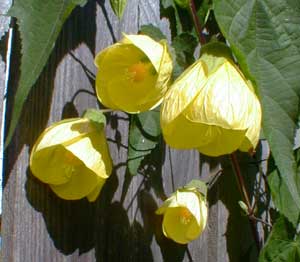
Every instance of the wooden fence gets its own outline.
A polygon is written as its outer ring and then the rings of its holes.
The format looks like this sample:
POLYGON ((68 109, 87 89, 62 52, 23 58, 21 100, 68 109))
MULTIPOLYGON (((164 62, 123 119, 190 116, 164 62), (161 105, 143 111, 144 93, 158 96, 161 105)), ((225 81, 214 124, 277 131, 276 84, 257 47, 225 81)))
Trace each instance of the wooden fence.
MULTIPOLYGON (((3 182, 2 251, 3 261, 13 262, 98 261, 135 261, 139 262, 154 261, 191 261, 202 262, 257 261, 256 253, 247 217, 243 215, 238 205, 240 195, 237 187, 229 186, 236 182, 232 173, 225 168, 224 173, 209 192, 209 216, 208 225, 200 238, 187 245, 179 245, 163 237, 161 229, 161 218, 153 213, 165 197, 194 178, 205 177, 218 168, 222 159, 211 159, 200 156, 195 150, 179 151, 173 150, 162 144, 162 154, 154 150, 142 173, 134 177, 127 174, 126 169, 128 130, 129 116, 123 112, 111 113, 106 131, 114 164, 114 170, 97 201, 91 204, 87 200, 75 201, 65 201, 56 197, 46 185, 40 182, 31 175, 28 164, 30 151, 39 134, 50 124, 63 118, 81 115, 86 108, 98 106, 96 98, 87 92, 93 92, 95 68, 93 61, 95 54, 121 37, 122 32, 136 33, 141 25, 151 23, 161 28, 164 33, 170 36, 168 20, 160 17, 159 0, 129 0, 123 18, 120 22, 112 12, 108 0, 91 1, 83 8, 76 8, 64 26, 51 57, 28 98, 12 142, 5 152, 3 182)), ((17 26, 13 26, 13 42, 8 47, 7 35, 1 42, 1 46, 11 48, 8 93, 5 118, 7 127, 11 113, 13 97, 19 76, 20 50, 20 40, 17 26)), ((251 187, 255 185, 256 164, 250 165, 244 173, 251 187)), ((4 92, 4 81, 0 81, 1 96, 4 92)), ((5 61, 5 53, 2 49, 1 54, 5 61)))

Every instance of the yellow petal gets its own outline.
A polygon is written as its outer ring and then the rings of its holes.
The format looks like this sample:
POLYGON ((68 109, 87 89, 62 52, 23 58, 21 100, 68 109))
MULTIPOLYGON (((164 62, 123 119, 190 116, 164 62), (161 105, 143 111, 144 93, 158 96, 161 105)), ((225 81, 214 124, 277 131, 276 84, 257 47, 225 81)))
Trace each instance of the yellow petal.
POLYGON ((161 44, 162 44, 163 48, 163 52, 158 72, 158 75, 156 80, 155 87, 147 93, 144 99, 144 101, 152 106, 150 109, 149 108, 149 105, 144 105, 142 106, 149 109, 149 110, 153 109, 160 105, 163 100, 163 97, 169 87, 169 83, 170 81, 173 68, 173 65, 171 55, 170 55, 168 50, 167 43, 163 41, 161 44))
POLYGON ((94 202, 98 197, 106 181, 106 179, 100 179, 99 183, 98 184, 94 189, 92 192, 87 195, 87 198, 89 202, 94 202))
POLYGON ((245 137, 246 130, 230 130, 214 126, 213 128, 217 134, 212 141, 208 144, 202 145, 198 147, 199 152, 209 156, 218 156, 226 154, 230 154, 238 149, 238 148, 242 143, 242 142, 245 137))
POLYGON ((166 143, 172 147, 182 149, 197 148, 202 153, 212 156, 217 156, 230 153, 238 149, 247 151, 258 143, 261 118, 261 111, 260 104, 249 81, 247 81, 235 64, 231 60, 226 46, 218 44, 208 45, 200 59, 187 69, 174 83, 168 91, 161 107, 161 122, 162 132, 166 143))
POLYGON ((158 76, 154 67, 143 52, 132 44, 118 44, 105 49, 101 54, 97 56, 95 60, 99 67, 99 70, 96 77, 96 84, 97 96, 101 103, 110 108, 115 109, 120 109, 130 113, 136 113, 147 110, 150 108, 160 100, 162 96, 160 90, 155 89, 158 76))
POLYGON ((172 60, 168 50, 166 42, 159 43, 144 35, 125 35, 122 41, 105 49, 98 54, 95 59, 95 64, 99 69, 96 78, 96 84, 97 96, 101 103, 110 108, 121 110, 131 113, 138 113, 152 109, 160 104, 168 86, 172 71, 172 60))
POLYGON ((191 105, 190 105, 185 113, 186 117, 192 121, 206 124, 219 126, 227 129, 242 130, 246 130, 249 126, 249 109, 252 105, 255 98, 253 92, 248 88, 247 84, 243 78, 229 61, 226 61, 219 67, 217 71, 210 74, 204 87, 199 93, 191 105))
POLYGON ((163 219, 163 231, 166 237, 167 237, 180 244, 186 244, 192 240, 193 240, 199 236, 200 232, 199 227, 197 223, 195 218, 192 216, 189 221, 185 224, 181 219, 180 213, 182 212, 182 207, 178 207, 176 208, 169 208, 166 212, 163 219))
POLYGON ((174 207, 178 207, 178 204, 176 200, 176 196, 174 193, 173 195, 168 198, 168 199, 164 201, 162 205, 157 209, 155 213, 158 215, 164 214, 166 212, 167 208, 174 207))
POLYGON ((101 187, 101 180, 109 176, 112 169, 112 165, 104 133, 104 131, 97 130, 93 124, 87 119, 79 118, 61 121, 54 124, 43 132, 33 148, 30 157, 30 167, 33 174, 42 181, 50 184, 50 186, 57 195, 65 199, 78 199, 89 195, 90 200, 97 197, 97 191, 99 194, 101 187))
POLYGON ((61 145, 57 145, 46 148, 42 149, 36 152, 31 154, 30 167, 33 174, 40 180, 45 183, 49 183, 57 185, 62 184, 68 182, 72 175, 72 171, 73 169, 72 165, 81 165, 80 159, 74 158, 71 165, 63 160, 66 159, 71 159, 73 158, 72 154, 61 145))
POLYGON ((131 87, 128 74, 128 68, 133 64, 137 63, 146 56, 145 54, 137 48, 131 44, 123 44, 117 43, 105 49, 98 54, 95 59, 95 63, 99 68, 98 72, 96 76, 96 86, 97 96, 101 103, 110 108, 115 109, 119 109, 119 106, 115 104, 115 97, 109 92, 111 88, 116 88, 117 96, 122 98, 123 93, 128 93, 127 89, 131 87), (114 84, 111 83, 113 80, 114 84))
POLYGON ((92 127, 87 119, 79 118, 72 118, 57 122, 52 125, 43 131, 43 132, 39 137, 32 149, 31 157, 37 151, 49 147, 56 145, 61 144, 68 140, 78 139, 82 136, 89 132, 93 131, 93 127, 92 127))
POLYGON ((172 121, 180 115, 195 98, 200 91, 206 80, 206 73, 205 68, 201 60, 198 60, 181 75, 173 84, 167 92, 164 100, 161 107, 161 125, 163 129, 172 121))
POLYGON ((208 215, 208 210, 205 199, 202 198, 200 201, 200 215, 201 213, 199 228, 200 226, 201 234, 202 232, 205 228, 207 223, 208 215))
POLYGON ((73 169, 72 175, 68 181, 69 182, 59 185, 51 185, 50 183, 50 187, 54 192, 54 193, 60 197, 60 198, 68 200, 75 200, 80 199, 87 196, 88 195, 93 191, 98 184, 101 178, 99 177, 93 172, 87 168, 86 168, 84 164, 80 165, 73 169))
POLYGON ((90 133, 84 137, 74 143, 65 146, 67 150, 71 152, 75 156, 83 162, 87 168, 88 168, 100 177, 106 179, 110 174, 112 170, 112 164, 108 150, 108 147, 104 136, 104 132, 97 131, 90 133))
POLYGON ((239 148, 239 150, 246 152, 248 152, 251 148, 255 148, 259 140, 261 124, 261 117, 262 113, 261 110, 261 106, 258 99, 256 99, 252 107, 251 108, 251 116, 249 120, 249 127, 246 133, 246 136, 239 148))
MULTIPOLYGON (((75 119, 69 119, 57 122, 45 130, 38 139, 32 149, 30 157, 30 167, 33 174, 38 178, 45 183, 58 184, 66 183, 70 177, 70 165, 62 163, 62 159, 68 159, 72 158, 72 154, 64 148, 62 144, 67 142, 72 143, 77 141, 88 133, 95 131, 87 119, 81 119, 77 118, 75 119)), ((77 165, 81 162, 77 159, 74 159, 74 164, 77 165)))
POLYGON ((174 148, 181 149, 187 149, 196 148, 207 144, 211 142, 217 134, 217 130, 213 126, 209 126, 204 124, 198 123, 193 122, 185 118, 183 114, 181 114, 174 120, 168 124, 162 126, 162 130, 164 138, 167 144, 174 148))
MULTIPOLYGON (((116 107, 130 113, 138 113, 149 109, 147 98, 148 94, 153 91, 157 80, 157 74, 155 75, 151 74, 147 74, 143 81, 133 83, 129 80, 125 79, 117 78, 116 77, 110 80, 107 84, 107 93, 110 97, 114 98, 114 103, 116 107), (142 106, 143 104, 148 107, 142 106)), ((153 106, 153 102, 152 102, 151 107, 153 106)), ((159 95, 157 99, 160 99, 159 95)), ((156 105, 156 100, 154 102, 156 105)))
POLYGON ((178 205, 184 207, 188 209, 195 218, 198 224, 200 224, 200 193, 197 193, 193 191, 184 190, 186 191, 181 190, 183 191, 177 191, 176 194, 176 198, 178 205))
POLYGON ((130 43, 132 44, 143 52, 149 59, 153 65, 156 71, 157 72, 158 72, 161 65, 161 60, 163 56, 164 49, 162 44, 158 43, 148 36, 144 35, 128 35, 124 34, 123 33, 124 37, 122 40, 123 43, 130 43))

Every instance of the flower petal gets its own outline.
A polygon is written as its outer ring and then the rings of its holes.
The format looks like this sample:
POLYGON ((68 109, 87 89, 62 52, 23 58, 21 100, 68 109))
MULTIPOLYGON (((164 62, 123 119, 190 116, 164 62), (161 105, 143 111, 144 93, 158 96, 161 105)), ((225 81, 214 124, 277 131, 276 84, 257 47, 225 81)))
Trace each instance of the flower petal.
POLYGON ((84 164, 78 159, 73 157, 72 153, 67 150, 61 145, 56 145, 50 147, 44 148, 38 151, 31 155, 30 162, 30 167, 33 174, 40 180, 45 183, 50 183, 56 185, 63 184, 69 181, 72 175, 72 165, 77 166, 84 164), (72 159, 72 163, 71 165, 64 159, 72 159))
POLYGON ((68 200, 75 200, 80 199, 87 196, 88 195, 93 192, 93 191, 98 184, 101 178, 99 177, 93 172, 87 168, 82 164, 82 165, 78 166, 73 170, 72 175, 67 183, 60 185, 54 185, 50 184, 50 188, 54 191, 54 193, 60 197, 60 198, 68 200))
POLYGON ((191 241, 195 239, 199 236, 200 230, 195 218, 193 216, 191 217, 189 222, 185 224, 186 223, 182 223, 181 219, 180 214, 182 207, 178 207, 176 208, 169 208, 166 212, 163 219, 163 231, 166 237, 167 237, 180 244, 186 244, 191 241))
POLYGON ((242 130, 246 130, 249 126, 249 111, 253 103, 256 98, 252 91, 249 88, 244 78, 239 73, 230 61, 227 60, 214 72, 210 74, 204 88, 198 94, 194 101, 188 108, 185 114, 189 120, 206 124, 219 126, 227 129, 242 130))
POLYGON ((188 228, 188 225, 186 225, 180 222, 180 218, 179 213, 181 208, 177 208, 171 208, 167 210, 164 216, 163 221, 163 232, 165 232, 165 236, 180 244, 186 244, 190 241, 186 237, 186 232, 188 228))
POLYGON ((164 138, 167 144, 174 148, 181 149, 187 149, 196 148, 207 144, 211 142, 217 134, 215 129, 211 126, 205 125, 206 124, 196 123, 191 121, 185 118, 183 114, 181 114, 174 120, 168 124, 162 126, 162 130, 164 138))
POLYGON ((143 52, 149 59, 153 65, 156 71, 157 72, 158 72, 161 65, 161 59, 163 55, 164 50, 163 45, 155 41, 148 36, 144 35, 128 35, 124 34, 123 33, 124 37, 122 40, 123 43, 130 43, 132 44, 143 52))
POLYGON ((107 144, 105 139, 104 132, 98 132, 98 131, 89 134, 72 144, 66 145, 66 149, 83 162, 87 168, 88 168, 100 177, 106 179, 110 174, 112 170, 112 163, 110 158, 107 144))
POLYGON ((198 60, 181 75, 173 84, 167 92, 161 107, 161 125, 163 129, 181 114, 194 99, 201 90, 206 80, 206 71, 203 64, 201 60, 198 60))
POLYGON ((196 219, 197 223, 200 223, 200 193, 198 193, 193 191, 183 190, 179 190, 181 191, 176 191, 176 197, 178 205, 182 207, 186 207, 196 219))
POLYGON ((226 154, 230 154, 239 148, 239 147, 242 143, 242 142, 245 137, 246 130, 230 130, 219 127, 213 126, 212 129, 214 129, 217 134, 212 141, 208 144, 202 145, 198 147, 199 152, 209 156, 218 156, 226 154))
POLYGON ((176 195, 174 194, 172 194, 168 199, 164 201, 162 205, 157 209, 155 213, 158 215, 160 215, 166 212, 167 208, 174 207, 178 207, 178 204, 176 200, 176 195))
POLYGON ((43 132, 39 137, 32 149, 31 156, 36 152, 45 148, 64 143, 67 140, 71 140, 78 139, 82 136, 94 130, 87 119, 79 118, 72 118, 57 122, 52 125, 43 131, 43 132))
POLYGON ((91 193, 90 193, 86 196, 89 202, 94 202, 98 197, 106 181, 106 179, 100 179, 99 183, 98 184, 91 193))

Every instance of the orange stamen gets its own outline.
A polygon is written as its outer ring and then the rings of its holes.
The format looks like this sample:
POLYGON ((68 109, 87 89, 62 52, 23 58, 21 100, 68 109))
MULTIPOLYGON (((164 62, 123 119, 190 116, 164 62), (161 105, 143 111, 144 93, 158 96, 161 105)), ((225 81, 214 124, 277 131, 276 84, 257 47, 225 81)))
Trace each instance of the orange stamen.
POLYGON ((143 62, 138 62, 138 63, 131 65, 128 69, 129 75, 130 73, 130 78, 135 82, 139 82, 144 80, 147 74, 147 69, 146 64, 141 63, 143 62))
POLYGON ((185 207, 181 207, 179 213, 180 221, 181 223, 186 225, 187 224, 191 221, 192 215, 190 211, 186 208, 185 207))

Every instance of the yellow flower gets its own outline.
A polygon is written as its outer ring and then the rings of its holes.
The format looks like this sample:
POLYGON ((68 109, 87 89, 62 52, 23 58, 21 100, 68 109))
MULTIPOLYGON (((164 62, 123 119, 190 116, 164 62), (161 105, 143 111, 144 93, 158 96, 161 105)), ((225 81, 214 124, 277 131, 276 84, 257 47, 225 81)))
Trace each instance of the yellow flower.
POLYGON ((161 125, 165 141, 172 147, 180 149, 185 149, 196 148, 202 153, 211 156, 217 156, 231 153, 239 148, 242 151, 248 151, 256 147, 259 137, 261 122, 261 108, 259 100, 256 96, 250 81, 247 81, 241 72, 231 59, 226 46, 219 43, 212 43, 203 48, 202 55, 199 60, 192 65, 177 79, 168 91, 161 108, 161 125))
POLYGON ((106 48, 97 55, 95 59, 95 64, 98 68, 98 72, 96 78, 96 84, 97 96, 101 103, 110 108, 125 111, 129 113, 137 113, 154 108, 160 104, 168 86, 172 71, 172 61, 165 41, 157 42, 153 40, 149 37, 144 35, 124 35, 122 41, 106 48))
POLYGON ((112 169, 112 164, 103 128, 99 129, 93 122, 86 118, 74 118, 57 122, 45 130, 40 136, 36 142, 31 152, 30 159, 30 167, 33 175, 43 182, 49 184, 50 188, 60 197, 67 200, 75 200, 87 197, 89 201, 95 201, 99 194, 103 185, 111 173, 112 169))
POLYGON ((207 216, 208 214, 205 197, 199 192, 194 188, 184 188, 178 190, 170 197, 166 200, 163 204, 156 212, 156 214, 163 215, 162 229, 165 236, 180 244, 186 244, 191 241, 197 238, 203 231, 206 225, 207 221, 207 216))

